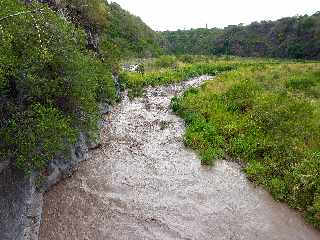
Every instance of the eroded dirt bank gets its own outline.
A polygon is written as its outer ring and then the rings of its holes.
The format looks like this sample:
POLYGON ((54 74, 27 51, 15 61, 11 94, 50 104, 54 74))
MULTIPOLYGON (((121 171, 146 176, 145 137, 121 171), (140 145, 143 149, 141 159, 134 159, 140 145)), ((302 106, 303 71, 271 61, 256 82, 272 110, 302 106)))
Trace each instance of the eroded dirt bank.
POLYGON ((103 143, 101 148, 96 150, 90 160, 82 164, 79 171, 71 178, 62 182, 45 195, 43 215, 43 222, 41 227, 40 240, 108 239, 121 240, 167 239, 254 240, 260 239, 279 240, 320 240, 320 233, 305 223, 301 216, 283 204, 275 202, 268 193, 254 186, 248 182, 237 164, 221 160, 213 167, 203 167, 195 153, 184 147, 182 139, 184 128, 183 121, 169 110, 170 99, 176 94, 192 86, 198 86, 210 77, 202 77, 177 85, 148 89, 145 97, 131 102, 126 98, 116 107, 111 115, 106 117, 106 124, 103 130, 103 143))

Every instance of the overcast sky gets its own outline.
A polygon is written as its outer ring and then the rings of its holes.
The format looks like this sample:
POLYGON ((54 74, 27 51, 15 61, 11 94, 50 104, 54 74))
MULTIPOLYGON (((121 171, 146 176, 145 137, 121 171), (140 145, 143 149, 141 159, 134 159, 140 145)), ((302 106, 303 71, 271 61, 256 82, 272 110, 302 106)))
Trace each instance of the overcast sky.
POLYGON ((195 0, 110 0, 119 3, 123 8, 140 17, 153 29, 158 31, 184 29, 206 27, 207 23, 209 28, 216 27, 222 28, 229 25, 236 25, 240 23, 248 24, 254 21, 269 20, 275 20, 283 17, 308 14, 312 14, 320 10, 320 0, 195 0))

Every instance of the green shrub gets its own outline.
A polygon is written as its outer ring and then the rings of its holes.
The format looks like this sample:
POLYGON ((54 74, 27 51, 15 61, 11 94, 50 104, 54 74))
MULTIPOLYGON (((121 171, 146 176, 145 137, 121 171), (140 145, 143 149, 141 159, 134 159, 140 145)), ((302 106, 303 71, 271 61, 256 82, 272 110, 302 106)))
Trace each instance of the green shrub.
POLYGON ((288 193, 288 187, 287 187, 285 182, 282 180, 278 178, 274 177, 268 183, 268 188, 271 193, 274 197, 275 199, 280 200, 285 200, 286 197, 288 193))
POLYGON ((254 160, 249 162, 245 169, 245 172, 248 178, 253 181, 260 184, 264 184, 266 180, 267 172, 266 166, 265 166, 261 163, 257 161, 254 160))
POLYGON ((76 130, 71 127, 71 120, 62 115, 60 111, 52 107, 46 107, 39 104, 35 104, 29 107, 31 108, 23 112, 18 112, 11 118, 7 127, 1 135, 6 142, 8 147, 5 152, 8 157, 15 159, 17 167, 24 170, 25 173, 30 173, 34 170, 42 170, 46 165, 47 161, 55 156, 60 152, 65 154, 68 149, 69 151, 68 144, 74 143, 76 134, 76 130))
POLYGON ((7 16, 14 13, 22 13, 18 15, 9 17, 0 22, 0 100, 0 133, 1 137, 0 144, 1 158, 12 160, 21 169, 28 173, 34 170, 40 171, 45 167, 48 160, 52 159, 55 155, 65 151, 74 141, 77 132, 81 130, 92 136, 96 135, 98 117, 98 102, 105 101, 112 103, 115 99, 115 91, 110 69, 93 54, 86 50, 86 33, 63 19, 45 5, 36 3, 27 6, 17 1, 5 0, 0 2, 0 16, 7 16))
POLYGON ((231 87, 223 96, 221 100, 227 106, 227 110, 234 112, 245 113, 249 111, 253 108, 254 100, 254 98, 259 91, 259 86, 253 81, 249 81, 245 80, 245 81, 240 82, 231 87))
POLYGON ((171 68, 176 67, 177 61, 176 57, 167 55, 163 56, 160 56, 160 57, 156 59, 155 64, 156 67, 165 68, 171 68))
POLYGON ((320 98, 320 72, 319 70, 317 71, 312 71, 308 72, 308 71, 302 74, 300 74, 289 79, 286 83, 286 87, 291 90, 293 91, 297 91, 303 93, 307 96, 309 96, 313 97, 320 98))
POLYGON ((195 62, 195 57, 191 55, 180 55, 179 57, 178 55, 178 60, 184 62, 182 63, 186 63, 190 64, 195 62))
POLYGON ((320 194, 318 191, 318 193, 314 198, 313 206, 311 207, 310 208, 308 214, 306 216, 309 220, 311 222, 317 226, 319 229, 320 227, 320 213, 319 215, 320 209, 320 194))

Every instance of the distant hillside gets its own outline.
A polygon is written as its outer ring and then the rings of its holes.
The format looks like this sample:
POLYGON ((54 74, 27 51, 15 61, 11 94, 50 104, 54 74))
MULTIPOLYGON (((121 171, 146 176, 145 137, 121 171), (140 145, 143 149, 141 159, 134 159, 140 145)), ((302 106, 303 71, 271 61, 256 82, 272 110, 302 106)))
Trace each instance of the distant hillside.
POLYGON ((229 26, 223 29, 200 29, 171 31, 167 31, 162 33, 165 40, 163 43, 168 54, 228 54, 242 56, 267 57, 288 58, 320 59, 320 12, 318 12, 311 16, 300 16, 284 18, 276 21, 269 21, 255 22, 245 26, 241 25, 229 26))
POLYGON ((134 16, 129 12, 121 8, 121 6, 114 2, 111 2, 109 5, 110 14, 109 25, 106 29, 102 37, 109 40, 108 41, 113 43, 118 49, 119 53, 122 57, 129 57, 133 56, 142 57, 149 57, 160 54, 162 50, 158 43, 159 34, 154 31, 143 22, 140 17, 134 16))

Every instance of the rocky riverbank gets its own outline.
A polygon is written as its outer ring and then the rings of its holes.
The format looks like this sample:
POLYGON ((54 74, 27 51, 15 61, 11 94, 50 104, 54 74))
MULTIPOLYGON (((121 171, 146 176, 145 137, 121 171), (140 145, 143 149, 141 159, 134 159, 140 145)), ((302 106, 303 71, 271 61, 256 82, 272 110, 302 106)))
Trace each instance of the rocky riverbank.
MULTIPOLYGON (((69 157, 59 156, 49 162, 45 177, 39 178, 37 173, 33 173, 29 177, 24 174, 8 161, 0 161, 0 240, 37 240, 38 238, 43 206, 43 193, 50 190, 56 184, 66 178, 70 177, 78 168, 80 163, 90 158, 90 150, 97 148, 100 144, 100 138, 93 141, 85 134, 80 131, 76 144, 70 147, 70 152, 69 157)), ((102 115, 109 114, 113 109, 107 102, 100 103, 99 110, 102 115)), ((117 77, 113 76, 116 87, 117 94, 120 98, 120 84, 117 77)), ((98 124, 101 129, 104 126, 103 119, 98 124)))

